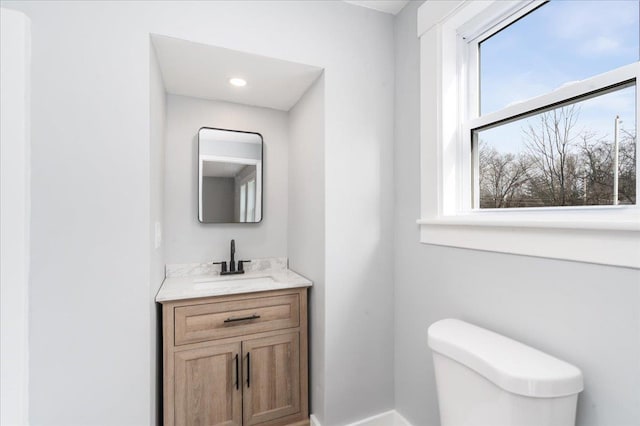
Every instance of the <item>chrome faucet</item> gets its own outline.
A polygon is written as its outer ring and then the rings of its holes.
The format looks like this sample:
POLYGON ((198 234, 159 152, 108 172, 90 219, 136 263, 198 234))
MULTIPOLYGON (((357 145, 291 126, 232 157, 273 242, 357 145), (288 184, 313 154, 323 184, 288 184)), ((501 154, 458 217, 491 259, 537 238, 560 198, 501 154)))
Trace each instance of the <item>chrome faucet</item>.
POLYGON ((230 243, 230 254, 229 267, 227 271, 227 264, 225 261, 217 262, 212 262, 212 264, 221 264, 221 270, 220 275, 243 274, 245 273, 244 268, 244 263, 250 262, 250 260, 241 260, 237 262, 237 268, 236 270, 235 253, 235 240, 232 239, 230 243))

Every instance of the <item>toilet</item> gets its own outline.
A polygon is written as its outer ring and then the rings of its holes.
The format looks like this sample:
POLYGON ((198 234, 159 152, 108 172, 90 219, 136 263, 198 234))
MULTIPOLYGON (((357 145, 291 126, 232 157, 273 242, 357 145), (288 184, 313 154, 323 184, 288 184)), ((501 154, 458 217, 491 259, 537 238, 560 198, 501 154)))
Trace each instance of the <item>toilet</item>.
POLYGON ((583 375, 577 367, 516 341, 493 332, 457 319, 445 319, 432 324, 428 331, 428 343, 433 352, 441 426, 574 426, 578 395, 583 389, 583 375))

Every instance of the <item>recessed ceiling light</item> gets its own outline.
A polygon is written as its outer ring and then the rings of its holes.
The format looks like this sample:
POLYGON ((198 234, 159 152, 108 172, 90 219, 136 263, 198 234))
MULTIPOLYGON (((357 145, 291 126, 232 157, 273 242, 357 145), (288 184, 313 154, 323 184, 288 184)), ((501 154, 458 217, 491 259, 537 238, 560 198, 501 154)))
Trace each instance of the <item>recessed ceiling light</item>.
POLYGON ((242 87, 246 85, 247 84, 246 80, 245 80, 241 78, 231 78, 229 81, 230 84, 237 87, 242 87))

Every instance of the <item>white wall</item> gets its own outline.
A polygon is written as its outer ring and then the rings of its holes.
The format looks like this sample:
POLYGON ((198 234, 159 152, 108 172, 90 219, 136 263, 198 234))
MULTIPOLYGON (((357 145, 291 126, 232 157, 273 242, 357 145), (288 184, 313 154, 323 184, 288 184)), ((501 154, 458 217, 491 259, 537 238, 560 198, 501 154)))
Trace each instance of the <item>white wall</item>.
POLYGON ((149 233, 149 249, 151 254, 149 295, 150 323, 150 379, 151 404, 150 423, 154 425, 161 414, 161 400, 162 362, 160 322, 161 318, 160 306, 154 302, 155 295, 159 289, 164 278, 164 245, 163 241, 164 205, 164 179, 165 157, 166 97, 162 76, 155 50, 151 42, 149 42, 149 110, 150 118, 149 122, 150 142, 149 150, 150 172, 150 210, 149 233))
POLYGON ((167 95, 167 143, 165 161, 165 195, 166 263, 210 262, 214 260, 229 260, 229 246, 231 238, 236 240, 236 259, 248 259, 262 257, 283 257, 287 256, 288 150, 288 113, 277 110, 174 95, 167 95), (198 221, 197 152, 198 131, 202 126, 261 133, 263 140, 263 172, 264 178, 263 199, 263 221, 255 224, 203 224, 198 221))
POLYGON ((32 181, 31 258, 29 303, 30 341, 30 424, 86 425, 93 424, 142 425, 150 422, 150 332, 149 167, 149 38, 147 34, 132 32, 139 22, 105 3, 37 3, 25 2, 5 5, 23 9, 32 22, 32 94, 31 103, 32 181))
POLYGON ((325 424, 325 342, 326 336, 325 323, 326 319, 325 308, 325 195, 324 124, 325 110, 324 95, 325 91, 324 76, 321 76, 289 112, 289 178, 288 240, 289 268, 314 281, 309 293, 310 390, 310 412, 314 414, 321 424, 325 424))
MULTIPOLYGON (((393 16, 336 1, 284 2, 215 2, 2 2, 3 6, 23 10, 32 21, 33 62, 32 133, 33 154, 31 308, 31 417, 33 424, 150 424, 149 365, 152 329, 148 306, 152 286, 150 236, 150 113, 149 36, 150 32, 325 68, 326 313, 328 329, 337 329, 326 349, 326 426, 333 426, 371 415, 393 406, 393 303, 392 268, 393 48, 393 16)), ((172 255, 168 210, 164 219, 167 261, 198 261, 227 255, 226 242, 236 232, 218 234, 197 252, 172 255)), ((239 236, 239 248, 243 255, 251 248, 239 236)), ((261 250, 257 255, 276 255, 261 250)))
POLYGON ((579 396, 577 425, 605 425, 628 426, 640 424, 640 271, 628 269, 419 244, 419 230, 415 223, 420 213, 419 124, 420 116, 419 93, 419 44, 416 34, 416 11, 421 2, 412 2, 396 17, 395 40, 396 51, 395 174, 396 209, 395 296, 395 393, 396 409, 413 424, 423 426, 439 424, 434 376, 430 351, 427 346, 427 327, 441 318, 455 317, 483 326, 524 342, 572 363, 582 369, 585 379, 585 391, 579 396))
POLYGON ((325 73, 325 177, 326 268, 325 283, 326 332, 325 371, 325 426, 346 424, 392 409, 394 404, 393 352, 393 328, 394 293, 392 269, 394 248, 393 229, 393 123, 394 65, 392 15, 345 4, 344 12, 337 10, 326 38, 343 40, 336 48, 341 61, 339 70, 327 66, 325 73), (341 14, 345 18, 347 10, 352 11, 355 18, 347 27, 334 19, 341 14), (355 52, 345 47, 347 39, 363 42, 355 52), (368 29, 372 26, 378 30, 373 33, 368 29))
POLYGON ((238 220, 239 213, 240 185, 236 185, 237 179, 234 177, 216 177, 204 176, 202 179, 202 203, 203 217, 204 221, 215 221, 232 222, 238 220), (220 200, 229 200, 225 203, 220 203, 220 200))
POLYGON ((1 7, 0 12, 0 225, 1 244, 0 251, 0 311, 1 315, 0 368, 1 385, 0 392, 0 423, 4 425, 28 425, 28 308, 30 201, 30 138, 29 131, 30 21, 24 14, 1 7))

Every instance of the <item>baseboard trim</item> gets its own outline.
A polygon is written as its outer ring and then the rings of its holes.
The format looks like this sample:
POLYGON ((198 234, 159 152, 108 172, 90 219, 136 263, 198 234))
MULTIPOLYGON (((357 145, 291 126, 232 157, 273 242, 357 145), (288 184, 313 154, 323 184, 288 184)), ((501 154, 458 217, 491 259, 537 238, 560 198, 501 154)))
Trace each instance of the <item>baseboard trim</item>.
MULTIPOLYGON (((394 410, 385 412, 345 425, 346 426, 412 426, 404 417, 394 410)), ((323 426, 314 415, 310 415, 310 422, 311 426, 323 426)))

